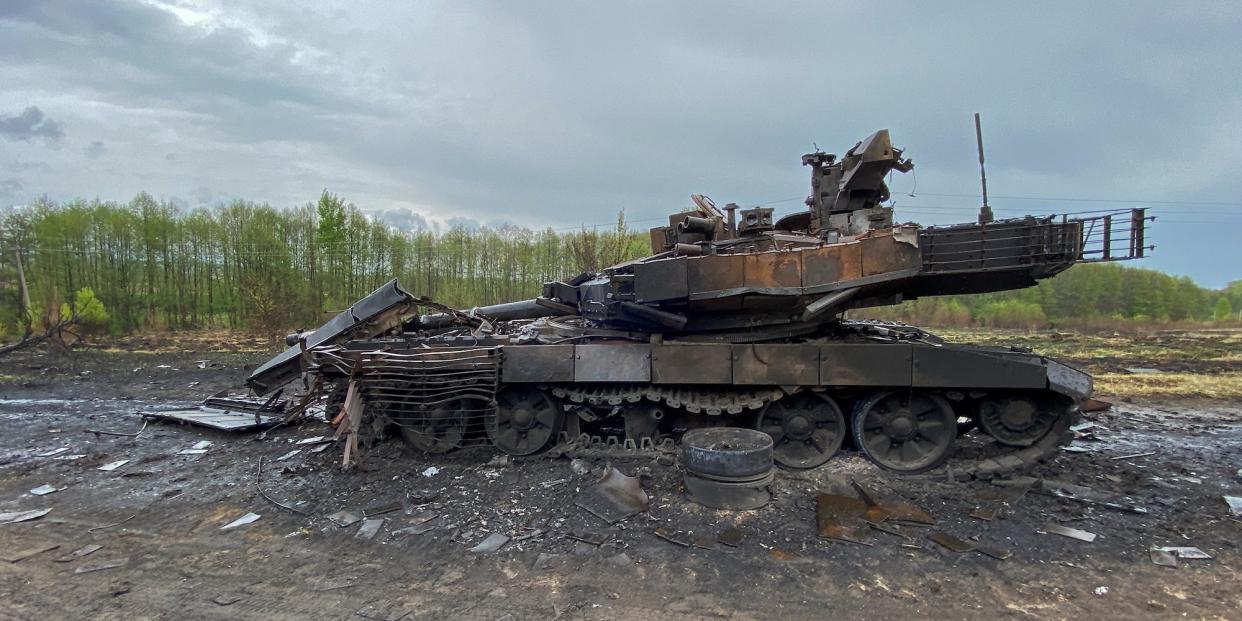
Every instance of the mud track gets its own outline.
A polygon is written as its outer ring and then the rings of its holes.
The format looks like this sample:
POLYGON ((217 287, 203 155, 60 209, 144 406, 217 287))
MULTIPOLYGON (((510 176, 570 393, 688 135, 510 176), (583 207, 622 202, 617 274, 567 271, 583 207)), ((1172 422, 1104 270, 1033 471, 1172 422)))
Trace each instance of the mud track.
POLYGON ((704 509, 685 500, 676 468, 643 461, 615 464, 639 476, 653 499, 651 511, 611 527, 573 505, 574 492, 591 484, 596 474, 574 475, 567 461, 538 457, 490 466, 484 448, 433 457, 409 454, 394 440, 367 450, 363 470, 341 472, 336 447, 316 454, 292 442, 330 431, 320 422, 274 431, 266 440, 153 423, 137 438, 92 435, 87 429, 136 432, 142 425, 138 410, 189 402, 213 391, 239 386, 247 365, 263 360, 263 353, 153 354, 86 352, 67 357, 32 353, 6 359, 0 403, 0 512, 51 508, 42 519, 0 526, 0 545, 8 554, 52 544, 60 548, 15 562, 0 561, 0 619, 361 619, 360 610, 374 618, 435 619, 797 619, 848 618, 1123 618, 1151 617, 1234 618, 1242 605, 1239 544, 1242 524, 1230 518, 1221 495, 1242 495, 1242 405, 1217 402, 1122 403, 1111 413, 1091 415, 1099 441, 1078 441, 1090 452, 1062 454, 1035 474, 1127 496, 1149 513, 1135 514, 1030 492, 994 522, 971 518, 968 513, 1000 488, 985 482, 961 483, 888 475, 849 453, 812 472, 779 472, 772 504, 757 512, 729 513, 704 509), (815 491, 850 493, 849 479, 927 509, 949 533, 1013 552, 1008 560, 948 552, 920 535, 908 541, 876 531, 869 546, 832 542, 815 536, 815 491), (658 525, 712 537, 734 524, 747 534, 740 547, 682 548, 650 533, 658 525), (325 517, 338 511, 391 508, 381 532, 369 541, 354 536, 360 526, 338 527, 325 517), (1163 545, 1196 546, 1215 557, 1169 568, 1152 565, 1147 549, 1163 545), (490 554, 468 551, 490 533, 529 537, 490 554), (1091 544, 1039 531, 1053 522, 1099 534, 1091 544), (307 515, 281 509, 256 493, 255 474, 260 455, 264 458, 263 490, 307 515), (68 563, 55 560, 92 542, 104 548, 68 563), (248 512, 262 514, 257 522, 227 531, 219 527, 248 512), (123 567, 75 574, 85 564, 122 559, 123 567), (204 438, 214 443, 204 455, 176 455, 204 438), (431 515, 424 534, 393 535, 431 515), (569 539, 572 530, 603 538, 598 546, 569 539), (77 460, 38 456, 64 446, 77 460), (43 484, 65 489, 43 496, 27 493, 43 484), (130 462, 109 473, 96 468, 121 458, 130 462), (302 452, 282 462, 275 459, 299 447, 302 452))

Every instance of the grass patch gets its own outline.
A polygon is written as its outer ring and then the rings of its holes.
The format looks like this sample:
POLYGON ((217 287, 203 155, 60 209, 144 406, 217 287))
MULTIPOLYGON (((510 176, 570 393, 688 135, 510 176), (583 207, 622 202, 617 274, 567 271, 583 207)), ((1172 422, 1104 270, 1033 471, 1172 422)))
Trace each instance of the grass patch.
POLYGON ((1230 372, 1218 374, 1177 373, 1143 374, 1111 373, 1102 373, 1095 376, 1096 394, 1107 397, 1136 397, 1143 398, 1198 397, 1225 400, 1242 400, 1242 373, 1230 372))

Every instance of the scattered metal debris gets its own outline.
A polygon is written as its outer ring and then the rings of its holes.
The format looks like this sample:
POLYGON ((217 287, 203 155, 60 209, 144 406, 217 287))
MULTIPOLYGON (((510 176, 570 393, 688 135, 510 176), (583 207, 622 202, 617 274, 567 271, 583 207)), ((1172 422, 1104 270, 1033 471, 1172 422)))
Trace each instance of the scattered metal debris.
POLYGON ((261 497, 279 508, 301 515, 309 515, 308 512, 293 506, 279 502, 269 496, 262 487, 261 483, 262 469, 264 457, 260 455, 256 472, 255 483, 256 488, 261 497))
POLYGON ((177 455, 191 456, 194 455, 202 455, 208 453, 207 449, 195 449, 192 448, 188 449, 184 449, 177 452, 177 455))
POLYGON ((409 611, 405 609, 403 602, 377 602, 368 605, 356 611, 357 616, 374 621, 398 621, 408 615, 409 611))
POLYGON ((927 538, 947 549, 956 553, 962 553, 974 551, 976 548, 974 544, 963 540, 955 536, 940 530, 933 530, 927 534, 927 538))
POLYGON ((218 430, 238 432, 256 430, 273 426, 281 422, 283 416, 273 415, 262 415, 252 411, 239 411, 208 406, 204 405, 197 408, 161 411, 142 412, 143 416, 151 420, 176 422, 206 427, 218 430))
POLYGON ((91 528, 86 531, 89 533, 91 533, 107 529, 124 524, 137 517, 139 515, 136 513, 118 522, 102 526, 96 527, 91 528))
POLYGON ((356 538, 367 540, 372 539, 382 528, 387 519, 384 518, 375 518, 371 519, 364 519, 362 523, 355 535, 356 538))
POLYGON ((89 544, 68 554, 55 559, 56 562, 70 562, 77 559, 91 554, 103 548, 105 546, 98 544, 89 544))
POLYGON ((104 471, 113 471, 129 463, 130 459, 124 459, 108 463, 104 465, 97 468, 97 470, 104 471))
POLYGON ((261 515, 251 512, 249 512, 220 528, 220 530, 226 530, 231 529, 252 523, 260 519, 261 515))
POLYGON ((1177 556, 1171 552, 1164 550, 1154 548, 1149 551, 1150 558, 1153 564, 1160 566, 1174 567, 1178 566, 1177 556))
POLYGON ((1092 542, 1097 538, 1097 534, 1082 530, 1063 526, 1056 524, 1048 524, 1043 528, 1046 532, 1086 542, 1092 542))
POLYGON ((718 536, 717 541, 724 545, 735 548, 739 547, 745 538, 745 533, 736 527, 729 527, 718 536))
POLYGON ((23 522, 40 518, 49 513, 52 508, 47 509, 24 511, 0 513, 0 524, 6 524, 23 522))
POLYGON ((285 461, 299 454, 302 451, 299 449, 294 449, 274 459, 273 461, 285 461))
POLYGON ((497 533, 492 533, 481 542, 470 549, 470 552, 481 553, 490 553, 497 552, 507 544, 511 538, 505 535, 497 533))
POLYGON ((61 447, 40 454, 36 454, 37 457, 50 457, 55 456, 70 450, 70 447, 61 447))
POLYGON ((142 426, 138 431, 133 433, 91 429, 85 429, 86 432, 95 434, 97 438, 102 435, 125 437, 131 437, 136 438, 146 429, 150 420, 144 419, 142 426))
POLYGON ((864 527, 867 505, 864 501, 853 497, 833 494, 819 493, 816 499, 817 533, 822 537, 835 540, 865 545, 870 545, 864 527))
POLYGON ((376 516, 394 512, 402 509, 404 507, 400 502, 387 505, 364 509, 363 514, 363 518, 370 518, 376 516))
POLYGON ((566 534, 566 538, 571 540, 578 541, 592 545, 598 546, 604 543, 608 538, 602 533, 587 531, 571 531, 566 534))
POLYGON ((433 477, 437 475, 440 471, 439 467, 431 466, 422 471, 422 476, 427 477, 433 477))
POLYGON ((1129 498, 1100 492, 1088 487, 1060 481, 1046 480, 1042 482, 1042 490, 1053 496, 1101 506, 1122 511, 1140 514, 1147 514, 1148 510, 1144 507, 1134 504, 1129 498))
POLYGON ((324 436, 313 436, 296 441, 295 445, 319 444, 332 442, 332 439, 324 436))
POLYGON ((16 563, 40 554, 60 548, 60 544, 41 544, 36 546, 15 552, 6 554, 3 558, 10 563, 16 563))
POLYGON ((97 571, 117 568, 127 565, 129 561, 129 557, 121 557, 123 558, 111 559, 85 563, 75 569, 75 574, 89 573, 97 571))
POLYGON ((36 496, 41 496, 60 491, 66 488, 58 488, 45 483, 44 485, 29 490, 29 493, 36 496))
POLYGON ((1228 506, 1233 516, 1242 516, 1242 497, 1228 496, 1222 496, 1228 506))
POLYGON ((396 530, 391 532, 392 538, 397 538, 412 535, 421 535, 436 529, 438 526, 430 522, 424 522, 396 530))
POLYGON ((1178 559, 1193 560, 1209 560, 1214 558, 1197 547, 1169 546, 1153 548, 1153 549, 1172 554, 1178 559))
POLYGON ((609 466, 595 485, 579 494, 575 499, 575 504, 608 523, 613 524, 647 510, 650 502, 649 497, 642 488, 639 478, 627 476, 616 468, 609 466))
POLYGON ((975 507, 969 514, 970 517, 986 521, 993 521, 997 519, 1003 509, 1003 504, 999 502, 989 502, 975 507))
POLYGON ((651 532, 659 538, 683 547, 690 547, 693 543, 693 537, 690 533, 683 531, 660 527, 655 529, 651 532))
POLYGON ((1124 455, 1116 456, 1109 458, 1112 460, 1123 460, 1144 457, 1152 456, 1157 454, 1157 451, 1151 451, 1149 452, 1144 452, 1124 455))

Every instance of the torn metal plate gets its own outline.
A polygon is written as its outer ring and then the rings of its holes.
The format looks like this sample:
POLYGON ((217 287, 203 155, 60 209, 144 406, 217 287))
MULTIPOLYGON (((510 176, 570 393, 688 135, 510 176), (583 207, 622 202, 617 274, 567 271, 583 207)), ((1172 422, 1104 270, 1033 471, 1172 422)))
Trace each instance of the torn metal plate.
POLYGON ((355 513, 348 511, 339 511, 326 517, 339 527, 347 527, 360 521, 361 521, 362 517, 355 513))
POLYGON ((510 541, 510 537, 497 533, 492 533, 481 542, 470 549, 471 552, 480 553, 490 553, 499 551, 502 548, 510 541))
POLYGON ((111 569, 121 567, 128 563, 130 557, 123 557, 123 558, 104 560, 90 563, 86 563, 76 568, 74 574, 88 573, 96 571, 111 569))
POLYGON ((1152 563, 1158 566, 1173 567, 1177 567, 1178 563, 1177 556, 1170 552, 1158 549, 1153 549, 1149 552, 1152 563))
POLYGON ((33 547, 6 554, 3 558, 10 563, 16 563, 21 561, 59 548, 59 544, 41 544, 33 547))
POLYGON ((379 532, 386 520, 385 518, 374 518, 372 519, 365 519, 355 535, 356 538, 368 540, 373 538, 379 532))
POLYGON ((50 512, 51 508, 37 510, 0 513, 0 524, 7 524, 28 521, 42 517, 50 512))
POLYGON ((178 422, 227 431, 246 431, 262 429, 275 425, 282 420, 282 416, 276 415, 257 415, 253 412, 235 411, 204 406, 191 409, 148 412, 142 413, 146 417, 154 420, 178 422))
POLYGON ((1055 524, 1048 524, 1044 530, 1049 533, 1055 534, 1086 542, 1092 542, 1096 539, 1097 535, 1087 531, 1063 526, 1055 524))
POLYGON ((724 545, 735 548, 740 546, 745 537, 745 533, 736 527, 730 527, 724 531, 718 536, 717 541, 724 545))
POLYGON ((1199 560, 1212 559, 1212 556, 1195 547, 1166 546, 1153 549, 1163 552, 1169 553, 1180 559, 1193 560, 1199 560))
POLYGON ((610 524, 616 523, 647 510, 650 500, 647 494, 642 489, 638 478, 627 476, 615 468, 609 467, 605 472, 597 484, 585 490, 575 498, 575 504, 610 524))
POLYGON ((927 534, 928 539, 956 553, 963 553, 972 551, 976 549, 975 545, 943 531, 933 531, 927 534))
POLYGON ((245 514, 222 527, 221 530, 227 530, 252 523, 260 519, 261 515, 251 512, 245 514))
POLYGON ((71 562, 77 559, 91 554, 103 548, 103 546, 98 544, 89 544, 68 554, 55 559, 56 562, 71 562))

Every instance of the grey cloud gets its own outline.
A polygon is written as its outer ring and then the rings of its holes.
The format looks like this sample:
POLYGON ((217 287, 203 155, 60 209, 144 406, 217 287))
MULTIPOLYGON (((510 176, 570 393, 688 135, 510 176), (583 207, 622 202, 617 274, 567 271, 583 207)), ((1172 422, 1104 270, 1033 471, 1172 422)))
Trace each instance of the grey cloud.
POLYGON ((0 180, 0 199, 9 199, 17 196, 25 186, 23 184, 19 179, 13 178, 0 180))
POLYGON ((41 138, 53 143, 57 142, 64 138, 64 131, 60 123, 45 116, 42 110, 36 106, 29 106, 20 113, 12 116, 0 116, 0 135, 8 139, 29 142, 35 138, 41 138))
POLYGON ((409 208, 397 208, 395 209, 382 210, 374 214, 378 220, 401 231, 410 232, 420 232, 430 230, 431 227, 425 217, 409 208))
POLYGON ((96 159, 105 154, 107 150, 106 145, 101 141, 93 141, 83 149, 83 153, 87 158, 96 159))

